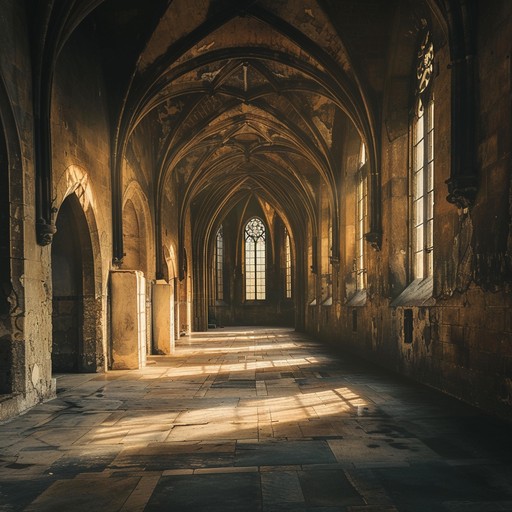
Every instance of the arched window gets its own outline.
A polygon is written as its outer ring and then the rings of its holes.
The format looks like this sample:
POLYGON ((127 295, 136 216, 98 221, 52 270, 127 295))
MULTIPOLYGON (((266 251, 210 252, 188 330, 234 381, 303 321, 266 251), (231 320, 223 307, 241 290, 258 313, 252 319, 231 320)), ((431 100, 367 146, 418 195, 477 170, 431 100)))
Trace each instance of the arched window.
POLYGON ((432 90, 432 78, 434 51, 430 33, 426 32, 423 37, 418 52, 416 81, 417 86, 414 111, 411 125, 412 155, 410 179, 412 194, 411 222, 412 246, 412 278, 417 279, 423 279, 432 275, 433 271, 433 253, 434 247, 433 232, 434 182, 434 100, 432 90))
POLYGON ((284 245, 285 253, 285 296, 288 300, 292 298, 292 263, 290 241, 290 237, 285 227, 285 247, 284 245))
POLYGON ((216 235, 215 256, 215 296, 216 300, 224 300, 224 248, 223 229, 221 225, 216 235))
POLYGON ((265 242, 266 232, 263 222, 258 218, 254 217, 247 222, 244 233, 245 237, 245 296, 246 300, 265 300, 266 296, 266 246, 265 242))
POLYGON ((367 159, 366 148, 364 141, 361 145, 358 171, 356 175, 356 221, 355 238, 355 261, 356 287, 357 291, 366 289, 366 261, 364 237, 367 225, 368 203, 368 176, 366 163, 367 159))

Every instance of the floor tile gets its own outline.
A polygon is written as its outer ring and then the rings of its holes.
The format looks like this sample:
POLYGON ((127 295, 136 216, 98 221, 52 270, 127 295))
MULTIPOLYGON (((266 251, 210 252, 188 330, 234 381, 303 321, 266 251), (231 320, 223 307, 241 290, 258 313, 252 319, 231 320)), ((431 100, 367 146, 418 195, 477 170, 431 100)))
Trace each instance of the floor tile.
POLYGON ((479 512, 512 511, 512 442, 510 426, 458 401, 325 346, 303 334, 284 328, 226 328, 179 338, 174 356, 149 356, 150 365, 140 370, 95 374, 57 375, 58 398, 37 406, 21 416, 0 425, 0 511, 91 510, 130 512, 150 511, 217 512, 479 512))
POLYGON ((164 510, 170 510, 193 512, 261 512, 262 508, 260 488, 260 478, 258 473, 244 473, 240 474, 223 474, 183 476, 168 476, 162 477, 146 507, 144 512, 160 512, 164 510))

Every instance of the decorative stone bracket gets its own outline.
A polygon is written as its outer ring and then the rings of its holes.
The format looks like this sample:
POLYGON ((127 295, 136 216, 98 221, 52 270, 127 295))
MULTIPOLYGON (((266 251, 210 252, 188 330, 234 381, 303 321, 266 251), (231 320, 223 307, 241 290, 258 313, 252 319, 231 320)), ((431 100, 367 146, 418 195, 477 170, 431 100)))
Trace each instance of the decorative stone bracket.
POLYGON ((48 223, 45 219, 39 218, 36 224, 36 231, 37 243, 42 246, 46 246, 51 244, 53 240, 53 237, 57 230, 55 224, 52 222, 48 223))
POLYGON ((455 205, 461 209, 466 209, 472 206, 475 201, 478 189, 477 177, 474 175, 467 175, 465 176, 459 176, 449 179, 445 182, 448 186, 448 192, 447 201, 455 205))
POLYGON ((382 244, 382 232, 372 231, 365 234, 364 233, 364 238, 370 245, 375 251, 380 251, 382 244))

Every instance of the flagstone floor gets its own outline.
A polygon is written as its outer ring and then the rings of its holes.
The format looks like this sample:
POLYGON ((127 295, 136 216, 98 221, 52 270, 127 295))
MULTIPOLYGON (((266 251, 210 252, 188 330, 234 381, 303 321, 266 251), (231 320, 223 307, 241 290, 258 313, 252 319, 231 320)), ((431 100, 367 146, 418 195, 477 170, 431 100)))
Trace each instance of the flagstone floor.
POLYGON ((33 408, 24 415, 0 425, 0 511, 176 512, 485 512, 512 511, 512 427, 441 394, 378 369, 352 357, 330 351, 307 336, 282 328, 218 329, 180 339, 173 357, 152 356, 143 370, 57 376, 58 398, 33 408))

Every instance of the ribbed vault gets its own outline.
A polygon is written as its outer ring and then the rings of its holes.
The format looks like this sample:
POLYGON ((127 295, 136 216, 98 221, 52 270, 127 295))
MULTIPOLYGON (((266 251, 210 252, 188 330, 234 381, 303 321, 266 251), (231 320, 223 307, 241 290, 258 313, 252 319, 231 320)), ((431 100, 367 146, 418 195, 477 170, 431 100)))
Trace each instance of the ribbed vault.
POLYGON ((271 205, 297 236, 304 237, 304 230, 309 226, 314 236, 317 228, 315 216, 318 187, 325 185, 335 228, 339 217, 337 186, 340 170, 338 127, 346 124, 342 119, 347 118, 368 146, 373 167, 377 169, 376 145, 377 135, 370 103, 354 71, 342 40, 317 2, 250 1, 244 3, 198 1, 193 14, 185 1, 175 0, 163 15, 138 62, 138 67, 126 96, 118 127, 116 171, 118 187, 122 184, 122 156, 128 147, 131 136, 140 129, 155 133, 155 155, 154 184, 157 219, 165 216, 164 199, 171 182, 178 179, 183 190, 179 207, 180 247, 184 233, 185 218, 191 208, 201 208, 194 217, 194 237, 204 240, 226 212, 250 193, 271 205))
MULTIPOLYGON (((368 181, 368 223, 363 238, 379 250, 382 242, 381 201, 381 137, 393 137, 407 126, 411 69, 419 26, 435 17, 434 39, 450 39, 452 51, 463 52, 465 10, 454 0, 398 0, 391 2, 372 0, 154 0, 150 8, 140 0, 74 0, 67 3, 55 1, 36 11, 47 20, 32 41, 36 58, 52 60, 48 80, 41 78, 41 96, 36 95, 34 112, 41 125, 36 138, 39 243, 50 243, 52 234, 51 169, 45 162, 52 142, 44 136, 50 103, 52 70, 62 48, 75 32, 84 40, 94 37, 104 68, 110 118, 113 259, 116 266, 124 261, 122 195, 131 181, 139 182, 147 200, 146 208, 154 220, 155 276, 165 275, 164 245, 176 244, 178 277, 184 279, 188 260, 196 272, 207 272, 211 257, 212 238, 224 218, 244 204, 261 204, 275 212, 292 237, 294 254, 313 261, 296 263, 302 269, 317 271, 317 243, 321 241, 325 258, 332 263, 340 262, 340 230, 345 176, 342 162, 347 154, 347 144, 366 145, 368 181), (398 41, 404 44, 400 69, 389 57, 398 41)), ((195 300, 199 303, 206 293, 206 276, 194 276, 195 300)), ((465 176, 450 181, 454 202, 465 176)), ((471 137, 469 128, 453 132, 461 141, 471 137)))

